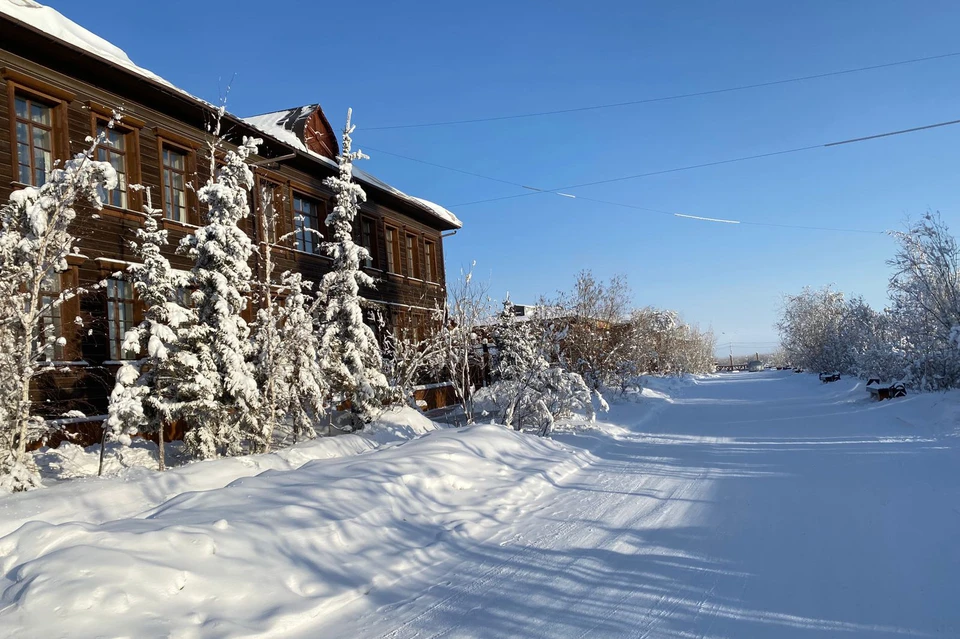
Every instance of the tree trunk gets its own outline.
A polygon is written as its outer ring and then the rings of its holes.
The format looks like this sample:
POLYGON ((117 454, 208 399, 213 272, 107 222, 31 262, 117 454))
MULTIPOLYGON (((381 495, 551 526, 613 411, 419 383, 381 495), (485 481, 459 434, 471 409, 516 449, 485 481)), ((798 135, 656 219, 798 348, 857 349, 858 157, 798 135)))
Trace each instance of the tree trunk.
POLYGON ((162 420, 157 431, 158 437, 158 470, 161 472, 165 470, 165 461, 164 438, 164 432, 165 424, 162 420))
POLYGON ((18 421, 18 437, 17 448, 15 454, 15 458, 17 462, 22 462, 25 456, 30 416, 30 381, 32 377, 32 371, 28 371, 23 373, 20 379, 21 386, 17 417, 18 421))
POLYGON ((104 466, 105 452, 105 446, 107 438, 107 430, 104 426, 100 444, 101 448, 99 458, 98 477, 103 475, 102 474, 104 466))

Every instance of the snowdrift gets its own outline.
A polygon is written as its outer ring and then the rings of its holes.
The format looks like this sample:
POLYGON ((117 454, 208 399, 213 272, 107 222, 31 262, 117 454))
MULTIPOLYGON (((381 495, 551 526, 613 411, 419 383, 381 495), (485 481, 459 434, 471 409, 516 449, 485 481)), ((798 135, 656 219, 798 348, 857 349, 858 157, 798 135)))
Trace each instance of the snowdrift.
MULTIPOLYGON (((344 459, 309 461, 296 470, 269 469, 213 490, 185 492, 133 517, 121 491, 113 493, 116 502, 98 504, 99 512, 85 521, 28 521, 0 541, 0 637, 109 636, 231 637, 281 635, 372 590, 442 560, 459 540, 473 542, 489 537, 556 481, 586 464, 589 457, 554 442, 514 433, 494 424, 455 430, 438 430, 411 442, 344 459)), ((198 464, 146 481, 132 492, 134 502, 149 498, 149 488, 168 491, 222 480, 224 462, 249 463, 252 458, 198 464)), ((418 428, 403 423, 377 427, 381 434, 394 428, 418 428)), ((358 438, 333 438, 361 447, 358 438)))
POLYGON ((273 453, 195 462, 160 473, 155 471, 157 454, 155 444, 134 439, 134 445, 121 451, 126 467, 122 469, 117 462, 117 448, 108 449, 105 477, 96 477, 99 455, 99 446, 83 448, 66 442, 56 449, 40 449, 34 456, 50 488, 14 495, 0 495, 0 536, 8 534, 27 522, 38 519, 51 523, 74 521, 99 523, 123 517, 131 517, 155 507, 174 496, 190 491, 202 491, 220 488, 239 478, 256 475, 268 470, 293 470, 312 460, 340 458, 369 452, 385 445, 409 440, 441 427, 412 408, 400 407, 386 411, 360 434, 320 438, 303 442, 273 453))

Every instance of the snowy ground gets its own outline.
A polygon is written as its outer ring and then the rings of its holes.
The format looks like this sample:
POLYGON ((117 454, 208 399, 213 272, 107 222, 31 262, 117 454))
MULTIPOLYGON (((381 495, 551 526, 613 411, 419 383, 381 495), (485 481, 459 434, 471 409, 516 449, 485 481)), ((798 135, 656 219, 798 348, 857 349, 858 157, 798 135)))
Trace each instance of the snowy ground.
POLYGON ((418 440, 341 459, 308 461, 234 481, 188 482, 185 494, 134 488, 125 494, 114 483, 157 485, 154 475, 102 482, 70 482, 46 491, 0 501, 0 637, 158 636, 422 637, 960 637, 960 432, 960 394, 920 395, 874 404, 855 380, 822 385, 812 376, 770 371, 660 384, 637 401, 615 404, 605 423, 560 434, 551 443, 490 426, 432 432, 418 440), (100 489, 135 498, 99 504, 96 517, 86 513, 88 503, 100 489))

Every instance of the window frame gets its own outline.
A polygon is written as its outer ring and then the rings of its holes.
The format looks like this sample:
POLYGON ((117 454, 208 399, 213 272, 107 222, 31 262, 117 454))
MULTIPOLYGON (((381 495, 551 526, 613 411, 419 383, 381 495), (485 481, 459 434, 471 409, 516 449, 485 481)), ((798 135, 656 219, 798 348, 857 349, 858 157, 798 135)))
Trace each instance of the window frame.
POLYGON ((63 327, 63 304, 52 306, 52 300, 61 295, 64 289, 62 274, 58 272, 52 275, 51 280, 56 283, 57 290, 41 290, 41 305, 46 307, 39 312, 38 319, 37 333, 32 342, 36 352, 33 356, 34 361, 44 364, 66 360, 67 343, 61 345, 56 342, 61 338, 67 339, 63 327), (57 336, 53 343, 52 350, 46 349, 48 326, 52 327, 57 336))
POLYGON ((159 181, 159 208, 163 217, 163 223, 181 226, 196 226, 200 224, 199 213, 199 205, 196 199, 196 190, 199 186, 199 176, 197 170, 197 150, 201 145, 193 140, 158 127, 154 127, 153 131, 156 137, 159 181), (186 155, 184 181, 184 193, 185 219, 180 221, 167 217, 166 210, 166 185, 165 181, 163 152, 165 147, 173 148, 186 155), (192 187, 187 186, 192 183, 192 187))
MULTIPOLYGON (((159 143, 159 154, 161 209, 165 221, 177 224, 191 224, 191 217, 188 185, 190 172, 190 151, 174 143, 170 143, 161 139, 159 143), (167 174, 168 170, 182 176, 183 182, 183 212, 182 219, 177 219, 168 215, 167 186, 167 174), (181 154, 184 159, 184 167, 182 172, 176 172, 175 167, 168 167, 164 158, 165 151, 171 151, 181 154)), ((172 178, 171 180, 171 191, 175 190, 172 178)), ((173 211, 171 203, 171 215, 173 211)))
POLYGON ((263 175, 257 170, 255 184, 256 193, 254 195, 257 207, 254 211, 256 227, 259 241, 279 247, 288 245, 277 241, 291 231, 288 224, 292 218, 291 212, 292 202, 290 195, 290 182, 272 174, 263 175), (270 184, 273 194, 271 204, 276 201, 277 192, 282 196, 282 205, 275 218, 275 223, 271 237, 270 229, 263 228, 260 217, 260 208, 264 203, 262 197, 263 186, 270 184))
POLYGON ((139 358, 139 353, 135 352, 123 351, 122 347, 126 333, 139 323, 137 309, 137 295, 134 287, 127 279, 110 276, 105 278, 104 295, 105 308, 104 319, 107 325, 106 338, 108 348, 109 360, 119 362, 133 360, 139 358), (111 296, 111 283, 118 283, 122 284, 129 297, 111 296), (128 306, 129 315, 121 320, 116 309, 122 306, 128 306))
MULTIPOLYGON (((16 94, 26 94, 31 99, 48 103, 51 107, 51 146, 52 166, 59 160, 63 160, 69 156, 66 110, 66 106, 76 98, 75 93, 6 67, 1 67, 0 75, 6 82, 8 105, 11 163, 11 170, 15 185, 36 186, 19 181, 20 176, 17 139, 16 94)), ((31 174, 35 169, 31 163, 31 174)))
POLYGON ((422 280, 420 260, 420 246, 419 235, 410 231, 405 231, 404 236, 403 255, 407 271, 406 275, 409 278, 422 280))
POLYGON ((439 283, 439 277, 437 263, 437 242, 433 240, 424 239, 424 245, 425 279, 431 283, 439 283))
POLYGON ((56 118, 56 104, 42 98, 37 98, 22 91, 17 91, 14 95, 14 109, 11 115, 15 129, 15 136, 11 141, 12 150, 15 156, 15 176, 18 182, 39 188, 45 184, 50 173, 56 165, 56 143, 55 138, 56 118), (40 106, 47 111, 48 123, 38 122, 31 116, 35 106, 40 106), (37 159, 44 153, 48 153, 50 157, 42 179, 42 183, 38 177, 39 168, 37 159), (36 146, 37 130, 45 132, 47 136, 48 149, 36 146), (27 113, 26 117, 21 117, 17 111, 17 105, 20 101, 24 102, 27 113), (28 160, 25 164, 20 156, 21 143, 27 147, 28 160), (21 126, 25 128, 27 133, 27 143, 20 142, 19 131, 21 126), (28 169, 29 179, 24 182, 22 172, 24 167, 28 169))
MULTIPOLYGON (((123 117, 120 122, 116 123, 113 130, 121 132, 124 138, 125 149, 122 154, 125 160, 126 192, 126 206, 120 206, 104 201, 104 210, 127 211, 139 211, 141 207, 141 201, 139 191, 129 189, 131 185, 141 183, 141 176, 139 134, 138 119, 128 123, 128 117, 123 117)), ((112 117, 91 108, 91 127, 92 135, 96 138, 100 125, 105 127, 112 117)), ((108 153, 116 153, 109 144, 97 144, 97 159, 100 160, 100 150, 104 149, 108 153)), ((161 205, 161 210, 165 213, 165 208, 161 205)), ((163 168, 161 164, 161 182, 163 168)), ((161 193, 164 190, 161 183, 161 193)))
POLYGON ((403 256, 401 252, 400 239, 401 226, 385 222, 384 227, 385 231, 384 236, 385 240, 387 260, 386 265, 386 271, 391 274, 401 276, 403 275, 402 271, 397 269, 402 267, 403 256))
POLYGON ((322 251, 322 231, 320 226, 327 215, 327 202, 323 198, 311 195, 297 189, 292 189, 291 202, 291 220, 293 224, 291 231, 293 235, 291 239, 295 251, 319 257, 325 257, 322 251), (303 225, 306 220, 298 219, 302 215, 302 210, 298 210, 298 200, 316 204, 316 227, 303 225), (307 234, 304 229, 309 228, 317 233, 309 233, 312 250, 307 250, 306 243, 307 234), (302 235, 304 240, 301 244, 300 240, 302 235))
POLYGON ((370 257, 360 265, 364 268, 377 269, 379 262, 378 255, 377 228, 376 219, 361 214, 359 228, 359 244, 368 250, 370 257), (366 244, 369 239, 369 246, 366 244))

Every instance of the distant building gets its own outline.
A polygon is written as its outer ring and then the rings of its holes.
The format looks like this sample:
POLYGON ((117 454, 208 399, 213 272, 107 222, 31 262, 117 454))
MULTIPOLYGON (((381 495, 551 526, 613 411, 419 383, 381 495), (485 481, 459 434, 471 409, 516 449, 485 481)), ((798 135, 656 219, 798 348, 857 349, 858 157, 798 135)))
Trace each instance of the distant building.
POLYGON ((765 366, 763 362, 759 360, 752 360, 747 363, 747 371, 752 372, 759 372, 764 370, 765 366))

